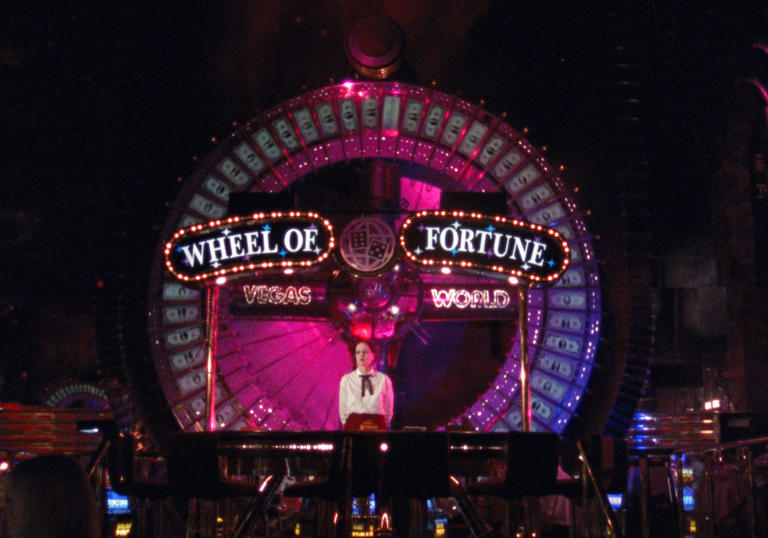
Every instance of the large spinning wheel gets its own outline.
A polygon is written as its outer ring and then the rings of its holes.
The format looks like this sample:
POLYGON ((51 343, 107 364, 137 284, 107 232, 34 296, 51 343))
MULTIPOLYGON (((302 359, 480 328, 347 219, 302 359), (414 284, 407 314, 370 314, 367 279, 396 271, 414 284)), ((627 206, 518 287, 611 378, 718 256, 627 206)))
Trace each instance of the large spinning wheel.
POLYGON ((351 368, 347 339, 362 335, 379 343, 395 381, 400 425, 414 424, 435 427, 467 422, 478 430, 504 431, 520 429, 519 344, 517 333, 517 294, 509 283, 472 275, 424 272, 394 251, 386 254, 387 232, 396 235, 403 220, 414 211, 439 208, 442 191, 506 194, 506 216, 556 229, 569 243, 571 260, 566 273, 551 287, 533 287, 526 293, 533 418, 531 430, 562 432, 574 414, 592 373, 600 330, 601 307, 598 272, 590 237, 581 214, 557 172, 523 136, 496 116, 462 99, 426 88, 395 82, 349 82, 313 91, 280 104, 232 134, 207 156, 183 187, 166 222, 153 267, 150 286, 150 337, 155 367, 166 398, 182 429, 204 429, 205 397, 205 290, 179 283, 164 267, 162 249, 165 241, 179 228, 225 217, 231 192, 291 193, 301 209, 317 211, 331 219, 340 244, 337 254, 311 272, 288 275, 258 272, 222 285, 217 352, 216 423, 219 429, 330 429, 339 427, 336 396, 339 378, 351 368), (357 239, 377 253, 372 259, 355 250, 357 239), (374 236, 382 243, 373 249, 374 236), (432 376, 415 381, 424 372, 432 376))

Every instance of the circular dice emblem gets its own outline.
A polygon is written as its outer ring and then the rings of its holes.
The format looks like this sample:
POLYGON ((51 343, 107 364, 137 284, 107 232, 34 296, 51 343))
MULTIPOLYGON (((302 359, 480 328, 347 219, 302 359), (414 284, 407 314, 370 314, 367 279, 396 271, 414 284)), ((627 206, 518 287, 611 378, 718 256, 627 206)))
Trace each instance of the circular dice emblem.
POLYGON ((353 271, 363 274, 370 274, 379 272, 386 268, 394 257, 395 239, 393 231, 386 223, 375 217, 362 217, 353 221, 345 227, 341 234, 340 241, 340 251, 342 259, 353 271))

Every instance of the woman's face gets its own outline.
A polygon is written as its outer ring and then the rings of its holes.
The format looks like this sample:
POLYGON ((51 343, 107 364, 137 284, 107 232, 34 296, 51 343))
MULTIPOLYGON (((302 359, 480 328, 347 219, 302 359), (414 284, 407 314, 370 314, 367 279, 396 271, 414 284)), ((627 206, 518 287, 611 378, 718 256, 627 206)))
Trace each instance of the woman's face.
POLYGON ((375 355, 367 343, 361 342, 355 346, 355 357, 357 368, 366 374, 372 370, 375 360, 375 355))

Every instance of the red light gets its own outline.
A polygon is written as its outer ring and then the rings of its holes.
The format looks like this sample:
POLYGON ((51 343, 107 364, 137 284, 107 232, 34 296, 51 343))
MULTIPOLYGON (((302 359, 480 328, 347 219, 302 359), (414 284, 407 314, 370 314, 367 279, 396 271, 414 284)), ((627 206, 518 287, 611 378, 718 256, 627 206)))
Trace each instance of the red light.
POLYGON ((373 331, 372 320, 367 316, 360 316, 352 318, 350 327, 352 334, 357 338, 366 341, 371 339, 373 331))

